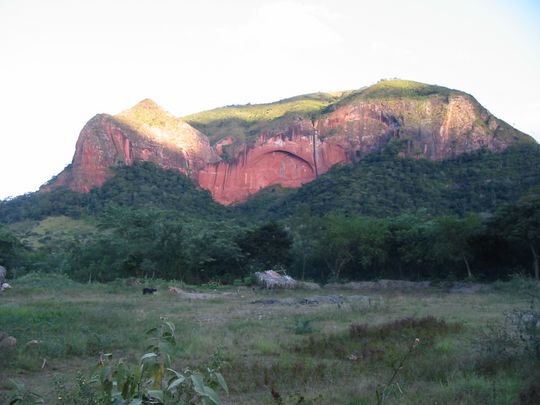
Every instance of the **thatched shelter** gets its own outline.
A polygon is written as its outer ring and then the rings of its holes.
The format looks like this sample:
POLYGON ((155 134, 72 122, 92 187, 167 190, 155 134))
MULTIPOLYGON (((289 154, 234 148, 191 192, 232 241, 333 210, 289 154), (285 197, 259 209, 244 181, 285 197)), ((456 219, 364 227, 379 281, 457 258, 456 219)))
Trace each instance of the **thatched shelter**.
POLYGON ((286 289, 297 288, 298 284, 296 280, 289 276, 285 275, 281 275, 275 271, 271 270, 261 272, 256 272, 255 277, 258 285, 265 288, 269 289, 280 288, 286 289))

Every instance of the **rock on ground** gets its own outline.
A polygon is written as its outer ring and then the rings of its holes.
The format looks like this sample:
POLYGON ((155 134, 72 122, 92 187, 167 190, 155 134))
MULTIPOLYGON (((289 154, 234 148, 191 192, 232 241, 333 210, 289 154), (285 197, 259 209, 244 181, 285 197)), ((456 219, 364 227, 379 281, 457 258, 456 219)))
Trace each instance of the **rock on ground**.
POLYGON ((15 347, 17 343, 17 341, 15 337, 11 336, 4 332, 0 332, 0 348, 6 348, 15 347))

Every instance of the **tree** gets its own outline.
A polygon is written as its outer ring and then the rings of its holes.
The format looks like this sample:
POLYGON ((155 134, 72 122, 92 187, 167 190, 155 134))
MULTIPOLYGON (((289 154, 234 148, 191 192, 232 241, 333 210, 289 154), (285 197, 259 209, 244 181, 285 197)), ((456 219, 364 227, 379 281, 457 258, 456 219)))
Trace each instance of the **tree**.
POLYGON ((298 208, 296 215, 291 220, 293 240, 293 248, 295 258, 300 258, 300 279, 304 281, 306 273, 306 264, 308 259, 314 252, 316 248, 316 241, 317 229, 319 225, 319 218, 311 216, 305 204, 301 204, 298 208))
POLYGON ((490 224, 491 228, 511 242, 527 248, 530 252, 532 259, 533 271, 536 279, 540 279, 540 188, 536 188, 527 195, 522 198, 516 203, 505 207, 498 212, 496 216, 490 224))
POLYGON ((27 257, 27 252, 25 247, 11 231, 0 224, 0 265, 7 267, 9 269, 22 264, 27 257))
POLYGON ((365 217, 359 217, 352 221, 355 228, 355 242, 357 246, 357 261, 365 271, 372 270, 372 275, 374 269, 379 277, 387 263, 389 256, 389 243, 391 235, 389 228, 389 221, 382 219, 377 219, 365 217))
POLYGON ((270 222, 248 231, 238 240, 238 245, 241 249, 248 263, 252 268, 260 270, 266 270, 274 267, 278 265, 288 266, 292 261, 291 249, 293 241, 290 235, 283 226, 275 222, 270 222))
POLYGON ((421 210, 413 214, 403 214, 393 220, 389 225, 390 238, 389 245, 389 259, 398 270, 399 277, 411 277, 414 273, 415 277, 420 277, 420 273, 425 273, 426 269, 430 268, 432 258, 429 256, 430 246, 429 233, 432 224, 431 219, 425 210, 421 210))
POLYGON ((188 228, 186 234, 186 258, 192 273, 195 277, 196 281, 208 281, 214 278, 222 281, 229 282, 244 275, 241 268, 241 264, 243 257, 242 251, 238 245, 236 240, 239 232, 238 228, 226 222, 217 222, 215 223, 201 223, 191 224, 188 228))
POLYGON ((470 261, 473 257, 473 250, 471 242, 476 235, 482 231, 483 225, 479 216, 471 214, 461 218, 454 216, 445 216, 436 218, 433 222, 432 235, 432 252, 436 261, 462 261, 467 271, 467 275, 470 279, 473 275, 471 270, 470 261))

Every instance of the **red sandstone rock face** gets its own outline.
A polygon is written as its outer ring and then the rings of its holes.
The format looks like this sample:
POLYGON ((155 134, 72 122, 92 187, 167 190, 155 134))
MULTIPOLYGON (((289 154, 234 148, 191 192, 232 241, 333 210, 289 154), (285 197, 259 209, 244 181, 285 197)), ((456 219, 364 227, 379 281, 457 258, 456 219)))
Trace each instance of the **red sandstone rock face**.
POLYGON ((216 201, 226 205, 246 200, 249 196, 270 185, 279 184, 284 187, 297 188, 313 180, 319 175, 328 171, 333 165, 347 161, 347 153, 341 146, 330 142, 321 141, 311 123, 305 120, 294 126, 288 128, 284 131, 273 134, 261 134, 253 147, 248 148, 247 144, 234 162, 223 161, 209 165, 198 173, 197 179, 201 187, 209 190, 216 201))
POLYGON ((162 167, 175 169, 195 179, 201 187, 208 190, 216 201, 226 205, 244 201, 262 188, 277 184, 293 188, 300 187, 326 172, 334 165, 359 159, 368 154, 381 149, 393 139, 400 139, 407 143, 403 155, 417 158, 442 159, 483 148, 497 151, 502 150, 515 141, 522 141, 525 135, 492 116, 469 96, 457 92, 447 96, 362 100, 336 106, 332 111, 314 120, 298 115, 270 122, 252 143, 243 143, 234 156, 229 156, 224 150, 236 142, 233 137, 226 137, 211 148, 206 136, 185 122, 163 111, 148 99, 131 109, 116 116, 98 115, 89 121, 80 134, 72 164, 40 190, 47 191, 62 185, 83 193, 102 185, 111 175, 110 168, 120 164, 129 165, 137 161, 150 161, 162 167))
POLYGON ((58 175, 52 182, 42 187, 40 191, 47 191, 62 186, 66 186, 75 191, 86 192, 95 187, 101 186, 112 174, 110 168, 119 165, 130 165, 137 161, 150 161, 163 167, 177 169, 184 174, 191 175, 207 165, 212 159, 216 159, 215 155, 206 151, 199 155, 196 151, 173 147, 145 137, 111 116, 100 114, 91 119, 82 130, 77 141, 76 150, 71 166, 58 175))
POLYGON ((420 157, 436 160, 448 158, 483 148, 495 151, 501 151, 509 145, 508 139, 497 137, 495 133, 499 125, 497 120, 486 111, 482 111, 470 96, 457 93, 447 100, 443 97, 431 97, 423 99, 408 99, 363 101, 341 107, 315 123, 316 128, 320 131, 321 136, 331 136, 345 149, 349 151, 357 158, 380 149, 392 139, 404 139, 409 143, 405 155, 412 157, 420 157))

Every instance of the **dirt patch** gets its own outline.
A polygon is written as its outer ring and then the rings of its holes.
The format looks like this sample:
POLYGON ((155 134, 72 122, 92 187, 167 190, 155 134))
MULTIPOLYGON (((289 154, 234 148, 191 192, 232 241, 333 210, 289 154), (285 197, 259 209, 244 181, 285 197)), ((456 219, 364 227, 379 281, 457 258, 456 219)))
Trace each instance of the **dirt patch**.
POLYGON ((343 296, 339 295, 330 295, 326 296, 317 296, 294 298, 289 298, 277 299, 273 298, 269 299, 262 299, 251 301, 252 304, 273 305, 309 305, 332 304, 339 305, 352 302, 360 302, 371 303, 377 300, 371 297, 360 295, 343 296))
POLYGON ((425 289, 431 287, 431 283, 429 281, 419 282, 415 282, 403 280, 392 280, 380 279, 382 280, 374 281, 352 282, 340 284, 341 283, 330 283, 325 285, 324 288, 331 289, 361 290, 382 289, 413 289, 411 290, 425 289))
POLYGON ((206 300, 219 299, 233 295, 234 294, 226 292, 224 293, 218 293, 214 294, 208 293, 201 293, 189 292, 185 291, 180 288, 176 287, 169 287, 169 292, 174 295, 178 296, 178 297, 190 300, 206 300))

